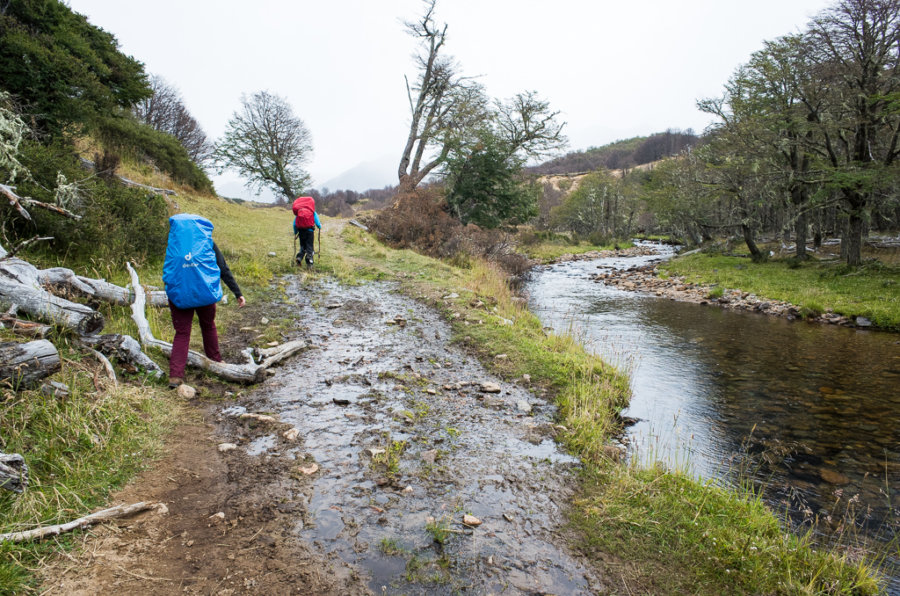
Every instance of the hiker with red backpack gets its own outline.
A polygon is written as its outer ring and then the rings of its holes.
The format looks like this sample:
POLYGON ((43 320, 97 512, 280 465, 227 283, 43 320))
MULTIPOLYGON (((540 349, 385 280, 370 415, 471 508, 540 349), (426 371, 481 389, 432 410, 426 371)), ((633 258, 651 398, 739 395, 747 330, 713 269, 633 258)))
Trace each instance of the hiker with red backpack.
POLYGON ((306 196, 297 198, 293 203, 292 208, 295 218, 293 226, 295 237, 299 238, 300 249, 295 258, 297 265, 301 265, 305 262, 308 268, 312 267, 314 260, 314 247, 315 231, 317 227, 321 236, 321 225, 315 209, 315 202, 313 197, 306 196))
POLYGON ((200 323, 204 351, 207 357, 216 362, 222 361, 219 349, 217 330, 215 323, 216 303, 223 297, 221 281, 235 294, 239 308, 247 303, 222 254, 212 239, 213 224, 202 216, 187 214, 179 214, 169 218, 170 229, 163 271, 163 279, 168 299, 175 335, 173 340, 169 371, 169 388, 175 388, 182 384, 187 360, 193 320, 195 311, 200 323))

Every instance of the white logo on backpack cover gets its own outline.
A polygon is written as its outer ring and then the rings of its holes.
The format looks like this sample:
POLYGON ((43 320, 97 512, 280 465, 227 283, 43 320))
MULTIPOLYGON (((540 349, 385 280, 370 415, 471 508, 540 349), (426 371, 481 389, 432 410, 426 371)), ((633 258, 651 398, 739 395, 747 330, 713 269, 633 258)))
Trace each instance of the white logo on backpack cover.
POLYGON ((199 265, 195 263, 191 263, 192 257, 192 253, 188 252, 184 257, 187 262, 182 265, 182 268, 188 268, 195 267, 193 268, 199 267, 199 265))

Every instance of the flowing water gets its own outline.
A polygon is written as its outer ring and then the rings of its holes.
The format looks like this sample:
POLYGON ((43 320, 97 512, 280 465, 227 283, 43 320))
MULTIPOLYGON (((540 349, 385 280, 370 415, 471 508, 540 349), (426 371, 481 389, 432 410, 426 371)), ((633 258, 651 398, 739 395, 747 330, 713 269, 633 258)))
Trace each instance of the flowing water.
MULTIPOLYGON (((562 263, 538 270, 529 285, 530 307, 548 327, 577 334, 589 349, 630 370, 633 396, 626 415, 639 420, 628 431, 631 457, 689 469, 698 476, 733 482, 748 476, 765 488, 764 498, 797 523, 817 518, 834 527, 851 515, 871 535, 884 538, 896 536, 900 507, 900 335, 817 324, 727 310, 615 289, 588 279, 599 267, 628 268, 660 257, 632 257, 562 263)), ((900 592, 896 577, 890 590, 900 592)))

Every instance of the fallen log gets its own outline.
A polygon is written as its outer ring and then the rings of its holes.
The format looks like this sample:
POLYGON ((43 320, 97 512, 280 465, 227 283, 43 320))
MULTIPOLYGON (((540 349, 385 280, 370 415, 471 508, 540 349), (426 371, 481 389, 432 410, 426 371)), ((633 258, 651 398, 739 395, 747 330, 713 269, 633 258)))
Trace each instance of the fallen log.
POLYGON ((162 514, 168 513, 168 509, 163 503, 155 502, 140 502, 129 505, 122 505, 106 509, 77 519, 67 523, 50 526, 24 531, 0 534, 0 542, 6 541, 16 543, 31 540, 39 540, 49 536, 53 536, 76 529, 88 527, 94 524, 128 516, 151 509, 155 509, 162 514))
POLYGON ((7 454, 0 452, 0 488, 19 493, 22 493, 27 485, 28 477, 28 468, 22 455, 18 454, 7 454))
POLYGON ((34 386, 42 379, 60 370, 60 356, 55 346, 49 340, 38 340, 25 343, 6 342, 0 343, 0 385, 7 386, 18 389, 34 386))
MULTIPOLYGON (((38 278, 41 284, 55 294, 63 290, 73 294, 122 306, 130 305, 134 299, 134 294, 133 290, 110 283, 103 279, 89 278, 75 274, 72 270, 60 267, 38 270, 38 278)), ((165 291, 150 291, 148 295, 148 303, 155 307, 168 307, 168 298, 165 291)))
POLYGON ((105 323, 102 314, 89 307, 55 296, 42 287, 39 270, 26 261, 16 258, 0 261, 0 303, 15 304, 19 310, 48 324, 58 324, 74 330, 80 335, 89 335, 100 331, 105 323))
MULTIPOLYGON (((195 368, 199 368, 227 380, 239 383, 247 384, 260 382, 265 379, 268 368, 306 347, 307 343, 299 339, 263 350, 246 349, 241 352, 247 362, 243 364, 216 362, 191 349, 188 354, 187 364, 195 368), (254 359, 254 355, 259 359, 259 363, 254 359)), ((131 306, 133 319, 138 327, 140 340, 143 346, 152 346, 161 350, 167 357, 171 357, 172 345, 153 336, 144 312, 146 302, 145 295, 138 276, 131 264, 126 263, 135 293, 135 299, 131 306)))
POLYGON ((161 367, 141 350, 141 345, 132 336, 117 334, 108 334, 106 335, 84 336, 79 339, 82 343, 91 346, 110 358, 114 358, 130 372, 144 371, 159 379, 164 374, 161 367))
POLYGON ((44 338, 49 334, 51 328, 47 325, 19 319, 9 314, 4 314, 0 316, 0 328, 6 328, 17 334, 31 337, 44 338))

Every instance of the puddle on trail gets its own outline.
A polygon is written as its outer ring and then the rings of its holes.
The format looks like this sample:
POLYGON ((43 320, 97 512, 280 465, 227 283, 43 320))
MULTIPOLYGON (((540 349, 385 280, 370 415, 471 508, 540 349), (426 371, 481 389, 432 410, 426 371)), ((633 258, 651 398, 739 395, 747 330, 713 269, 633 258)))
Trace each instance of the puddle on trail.
MULTIPOLYGON (((307 515, 295 522, 298 535, 325 552, 335 553, 361 571, 374 593, 449 594, 457 592, 519 594, 591 594, 602 590, 602 583, 583 561, 563 547, 559 529, 578 461, 560 451, 552 439, 552 408, 528 391, 490 376, 474 359, 448 344, 450 328, 430 309, 393 291, 385 284, 348 288, 332 284, 289 288, 298 317, 315 347, 284 365, 266 385, 249 396, 249 409, 276 413, 280 420, 300 429, 297 458, 318 463, 312 486, 303 497, 307 515), (500 384, 501 394, 481 394, 477 385, 487 380, 500 384), (472 529, 461 524, 464 513, 476 516, 483 524, 472 529), (532 416, 521 413, 516 405, 523 400, 535 407, 532 416), (366 450, 386 449, 373 458, 366 450), (392 324, 400 316, 406 324, 392 324)), ((249 446, 254 453, 265 453, 273 444, 263 436, 249 446)))

